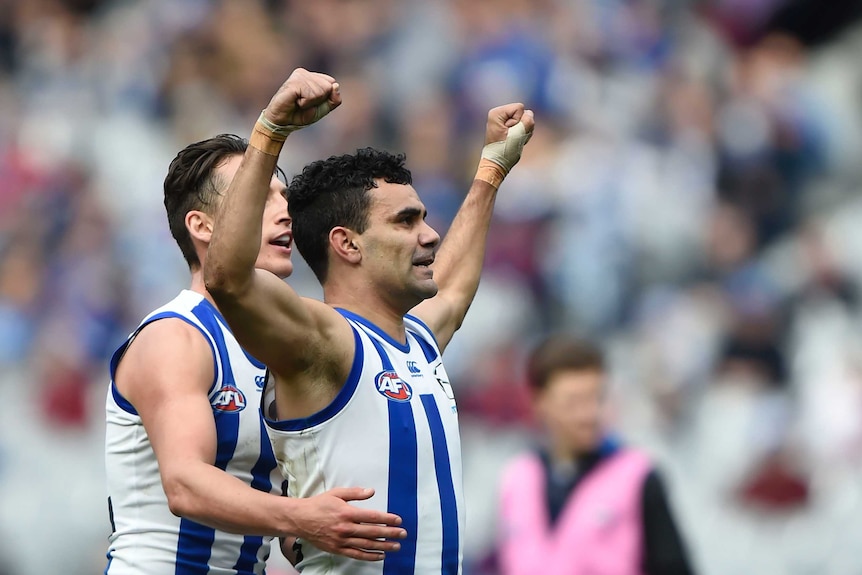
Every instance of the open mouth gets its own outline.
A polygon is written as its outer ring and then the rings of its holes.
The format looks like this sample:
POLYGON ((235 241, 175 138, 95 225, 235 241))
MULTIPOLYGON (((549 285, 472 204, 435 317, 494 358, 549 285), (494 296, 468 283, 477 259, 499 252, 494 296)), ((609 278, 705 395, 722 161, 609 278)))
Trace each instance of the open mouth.
POLYGON ((290 234, 286 233, 279 236, 269 242, 270 244, 287 249, 290 249, 292 242, 292 238, 290 234))

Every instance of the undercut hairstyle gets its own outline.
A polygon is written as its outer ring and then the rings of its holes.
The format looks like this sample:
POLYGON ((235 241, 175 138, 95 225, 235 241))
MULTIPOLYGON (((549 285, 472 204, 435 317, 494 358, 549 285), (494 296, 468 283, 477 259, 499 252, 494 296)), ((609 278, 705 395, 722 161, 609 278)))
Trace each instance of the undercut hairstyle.
POLYGON ((335 227, 344 227, 360 234, 367 229, 371 196, 368 192, 377 186, 377 179, 390 183, 407 185, 412 184, 412 175, 405 165, 406 155, 400 154, 396 155, 369 147, 357 150, 355 154, 335 156, 308 164, 301 173, 293 177, 287 191, 289 208, 292 220, 293 239, 297 248, 322 285, 327 280, 329 233, 335 227))
POLYGON ((601 373, 605 371, 605 360, 602 351, 595 345, 588 341, 566 335, 553 335, 541 342, 533 351, 528 359, 527 368, 528 383, 534 391, 540 392, 545 389, 549 380, 558 373, 566 371, 589 371, 601 373))
POLYGON ((248 145, 247 140, 231 134, 222 134, 211 138, 191 144, 179 152, 170 164, 164 183, 164 202, 170 230, 190 268, 195 269, 201 265, 185 222, 186 215, 191 211, 197 210, 212 215, 227 186, 214 170, 224 161, 231 156, 244 154, 248 145))

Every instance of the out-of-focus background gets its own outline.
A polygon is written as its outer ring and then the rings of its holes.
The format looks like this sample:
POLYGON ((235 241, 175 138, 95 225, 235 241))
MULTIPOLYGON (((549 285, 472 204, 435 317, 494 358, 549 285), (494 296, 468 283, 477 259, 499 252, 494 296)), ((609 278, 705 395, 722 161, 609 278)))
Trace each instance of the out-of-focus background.
MULTIPOLYGON (((280 164, 291 175, 311 160, 369 145, 405 152, 433 224, 443 233, 470 182, 482 141, 486 110, 504 102, 523 101, 536 112, 538 128, 521 162, 501 188, 482 286, 465 325, 446 353, 462 416, 468 514, 465 574, 492 574, 496 482, 502 463, 532 441, 534 429, 522 372, 525 351, 548 330, 568 330, 602 341, 610 355, 612 422, 624 440, 647 449, 659 462, 694 561, 702 574, 862 574, 862 324, 859 287, 862 273, 862 2, 840 0, 0 0, 0 574, 93 573, 102 571, 108 531, 102 452, 106 357, 142 316, 187 285, 187 269, 166 227, 161 186, 169 161, 185 144, 226 131, 245 135, 275 89, 297 65, 329 73, 340 81, 345 104, 322 123, 289 139, 280 164)), ((290 282, 308 296, 319 292, 312 275, 302 265, 290 282)))

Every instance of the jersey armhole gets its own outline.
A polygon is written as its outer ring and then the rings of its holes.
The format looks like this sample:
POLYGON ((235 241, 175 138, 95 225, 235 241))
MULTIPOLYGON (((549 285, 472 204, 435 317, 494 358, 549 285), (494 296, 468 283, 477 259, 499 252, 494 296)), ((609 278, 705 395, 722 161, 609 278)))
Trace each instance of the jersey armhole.
POLYGON ((340 413, 347 405, 354 395, 360 379, 364 362, 364 348, 357 328, 351 323, 354 336, 354 344, 355 348, 353 362, 348 376, 344 384, 332 402, 321 410, 305 418, 278 420, 270 418, 266 408, 262 406, 261 413, 265 420, 267 425, 273 429, 281 431, 302 431, 325 423, 340 413))
POLYGON ((417 331, 422 332, 423 336, 428 338, 434 344, 439 356, 439 344, 434 333, 430 329, 423 321, 416 316, 407 313, 404 317, 412 323, 414 328, 418 328, 417 331))
POLYGON ((211 395, 219 379, 219 369, 215 347, 210 337, 203 328, 187 317, 175 312, 161 312, 146 319, 113 354, 109 364, 109 370, 111 385, 111 392, 117 405, 125 411, 133 415, 139 415, 134 407, 118 390, 115 381, 116 370, 127 349, 143 328, 158 320, 169 318, 175 318, 180 319, 197 329, 208 343, 212 355, 214 372, 214 378, 207 395, 211 395))

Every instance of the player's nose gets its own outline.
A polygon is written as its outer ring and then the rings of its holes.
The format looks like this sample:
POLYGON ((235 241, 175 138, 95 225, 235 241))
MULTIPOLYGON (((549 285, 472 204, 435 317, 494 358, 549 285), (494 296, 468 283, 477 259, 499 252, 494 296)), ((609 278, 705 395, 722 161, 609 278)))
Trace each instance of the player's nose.
POLYGON ((420 233, 419 240, 421 245, 424 246, 436 247, 440 242, 440 236, 436 230, 427 223, 423 222, 423 229, 420 233))

